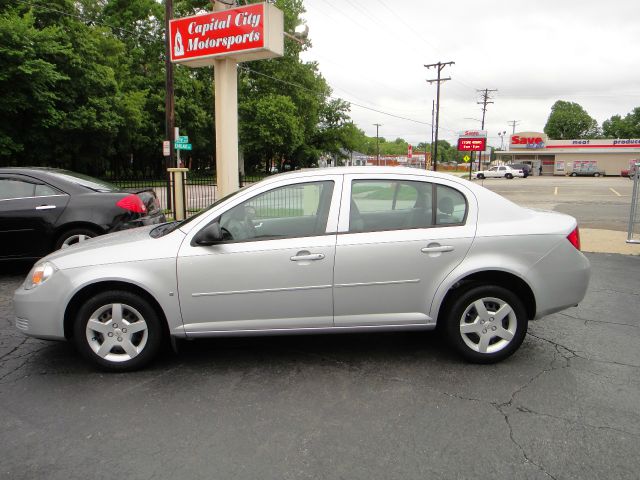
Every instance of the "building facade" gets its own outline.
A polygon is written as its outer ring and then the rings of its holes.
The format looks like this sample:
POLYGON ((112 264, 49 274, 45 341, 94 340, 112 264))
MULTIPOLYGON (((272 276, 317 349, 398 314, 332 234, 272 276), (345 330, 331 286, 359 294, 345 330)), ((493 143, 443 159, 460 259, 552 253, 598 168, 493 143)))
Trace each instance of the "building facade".
POLYGON ((525 163, 531 165, 535 175, 540 172, 544 175, 567 175, 587 168, 605 175, 620 175, 622 170, 627 170, 632 162, 637 162, 640 157, 640 139, 584 139, 562 140, 549 140, 546 134, 539 132, 518 132, 511 136, 508 151, 496 151, 496 160, 500 163, 525 163))

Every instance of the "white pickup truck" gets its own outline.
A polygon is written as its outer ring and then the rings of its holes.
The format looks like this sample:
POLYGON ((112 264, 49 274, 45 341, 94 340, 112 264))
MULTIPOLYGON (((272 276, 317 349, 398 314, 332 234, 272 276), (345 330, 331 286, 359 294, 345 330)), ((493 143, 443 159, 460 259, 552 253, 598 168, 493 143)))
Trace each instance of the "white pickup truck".
POLYGON ((481 171, 476 172, 475 178, 479 179, 492 178, 503 178, 512 179, 515 177, 519 177, 524 178, 524 174, 523 170, 519 169, 515 169, 505 165, 495 166, 487 170, 481 171))

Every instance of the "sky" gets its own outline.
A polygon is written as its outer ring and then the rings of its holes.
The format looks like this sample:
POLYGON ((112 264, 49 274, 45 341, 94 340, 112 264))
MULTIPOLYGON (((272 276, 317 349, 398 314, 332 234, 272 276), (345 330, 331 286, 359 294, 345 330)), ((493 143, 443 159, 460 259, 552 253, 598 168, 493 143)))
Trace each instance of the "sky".
POLYGON ((436 98, 436 84, 425 81, 437 78, 437 71, 423 66, 439 62, 456 62, 443 69, 441 75, 452 79, 441 83, 439 138, 455 143, 458 131, 479 128, 482 114, 478 89, 496 89, 487 108, 485 123, 490 145, 501 147, 500 133, 507 131, 506 141, 513 130, 510 121, 518 121, 515 131, 543 131, 552 106, 558 99, 579 103, 599 123, 617 114, 624 116, 640 104, 640 0, 611 0, 607 2, 563 0, 475 0, 432 1, 428 0, 304 0, 304 20, 308 26, 312 47, 302 54, 302 60, 318 62, 320 72, 328 82, 335 96, 351 102, 351 119, 369 136, 376 136, 375 123, 380 123, 379 135, 390 141, 400 137, 414 144, 431 140, 432 101, 436 98))

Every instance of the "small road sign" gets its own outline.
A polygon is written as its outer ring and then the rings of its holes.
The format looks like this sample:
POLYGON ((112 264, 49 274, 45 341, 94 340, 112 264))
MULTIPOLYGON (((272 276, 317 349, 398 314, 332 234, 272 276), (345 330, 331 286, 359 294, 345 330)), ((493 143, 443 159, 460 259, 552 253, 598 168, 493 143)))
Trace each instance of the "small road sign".
POLYGON ((176 141, 174 145, 177 150, 188 150, 188 151, 192 150, 192 144, 188 143, 178 143, 176 141))
POLYGON ((175 143, 178 144, 178 143, 182 144, 186 144, 189 143, 189 137, 187 136, 180 136, 176 139, 175 143))
POLYGON ((162 142, 163 144, 163 156, 168 157, 170 154, 170 141, 167 140, 162 142))
POLYGON ((467 163, 470 161, 470 157, 467 155, 466 154, 463 158, 463 160, 466 164, 467 163))

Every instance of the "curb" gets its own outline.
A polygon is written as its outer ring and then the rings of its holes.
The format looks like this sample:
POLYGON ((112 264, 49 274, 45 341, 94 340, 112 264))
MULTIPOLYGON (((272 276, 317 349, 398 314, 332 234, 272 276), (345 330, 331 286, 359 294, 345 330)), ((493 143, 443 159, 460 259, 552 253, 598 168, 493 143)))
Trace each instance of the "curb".
POLYGON ((626 243, 627 237, 627 232, 610 230, 598 229, 580 228, 581 246, 581 251, 595 253, 612 253, 630 255, 640 255, 640 244, 632 244, 626 243))

